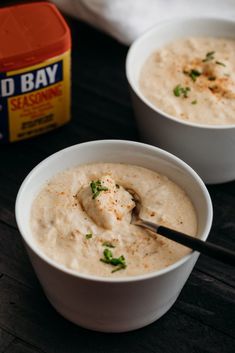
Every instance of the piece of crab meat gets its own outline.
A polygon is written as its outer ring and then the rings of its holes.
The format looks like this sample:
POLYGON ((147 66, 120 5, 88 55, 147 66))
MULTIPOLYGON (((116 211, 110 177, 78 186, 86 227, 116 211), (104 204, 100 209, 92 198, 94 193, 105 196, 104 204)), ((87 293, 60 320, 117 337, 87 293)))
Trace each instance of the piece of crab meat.
POLYGON ((81 205, 84 210, 93 221, 99 226, 107 229, 111 229, 121 221, 134 208, 135 204, 130 193, 124 189, 121 185, 116 184, 113 178, 108 175, 104 175, 98 180, 93 180, 93 191, 90 183, 88 186, 82 188, 77 195, 79 201, 81 205))

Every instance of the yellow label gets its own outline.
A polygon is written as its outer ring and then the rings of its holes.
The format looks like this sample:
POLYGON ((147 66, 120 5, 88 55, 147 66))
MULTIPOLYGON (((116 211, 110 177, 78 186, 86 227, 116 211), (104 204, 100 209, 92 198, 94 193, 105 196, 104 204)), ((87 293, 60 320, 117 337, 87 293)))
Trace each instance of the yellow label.
POLYGON ((43 63, 19 70, 8 72, 6 76, 5 80, 2 84, 2 95, 6 94, 8 109, 8 128, 10 141, 16 141, 35 136, 43 133, 64 124, 70 120, 70 51, 67 51, 66 53, 43 62, 43 63))

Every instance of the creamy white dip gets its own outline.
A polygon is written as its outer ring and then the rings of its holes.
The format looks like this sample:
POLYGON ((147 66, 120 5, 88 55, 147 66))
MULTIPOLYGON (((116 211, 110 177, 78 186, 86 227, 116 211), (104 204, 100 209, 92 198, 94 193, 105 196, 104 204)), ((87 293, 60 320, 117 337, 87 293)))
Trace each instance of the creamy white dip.
POLYGON ((189 198, 183 190, 165 176, 141 167, 122 164, 100 163, 83 165, 63 172, 57 175, 45 185, 33 202, 31 217, 31 227, 36 242, 39 247, 47 256, 66 267, 85 274, 116 277, 137 275, 164 268, 190 252, 188 248, 157 235, 151 233, 139 227, 130 224, 131 216, 131 211, 135 205, 131 194, 126 190, 130 188, 136 191, 142 200, 142 209, 141 216, 145 219, 165 225, 195 236, 197 232, 197 222, 195 210, 189 198), (124 266, 104 262, 99 259, 106 259, 104 251, 115 259, 123 260, 124 266))
POLYGON ((139 86, 142 92, 149 101, 164 112, 173 116, 184 120, 201 124, 218 125, 235 124, 235 40, 215 38, 189 38, 176 40, 161 48, 152 53, 144 64, 140 74, 139 86))

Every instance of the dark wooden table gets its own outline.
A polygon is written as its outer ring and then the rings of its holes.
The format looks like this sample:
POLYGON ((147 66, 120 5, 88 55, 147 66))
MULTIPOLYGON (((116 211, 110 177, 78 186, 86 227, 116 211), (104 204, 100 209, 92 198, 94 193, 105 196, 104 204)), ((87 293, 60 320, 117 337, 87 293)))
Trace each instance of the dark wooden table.
MULTIPOLYGON (((132 332, 120 334, 107 334, 89 331, 76 326, 62 318, 47 301, 30 264, 17 229, 14 214, 14 205, 17 191, 22 181, 29 171, 40 161, 51 154, 70 145, 85 141, 105 138, 139 140, 128 91, 125 75, 125 60, 127 48, 105 35, 75 20, 68 19, 73 35, 72 122, 64 127, 40 137, 23 142, 0 146, 0 353, 31 353, 35 352, 56 353, 155 353, 235 353, 235 282, 234 269, 201 255, 196 266, 175 305, 166 315, 156 322, 142 329, 132 332)), ((226 184, 208 187, 214 206, 214 223, 209 239, 228 248, 235 248, 235 182, 226 184)))

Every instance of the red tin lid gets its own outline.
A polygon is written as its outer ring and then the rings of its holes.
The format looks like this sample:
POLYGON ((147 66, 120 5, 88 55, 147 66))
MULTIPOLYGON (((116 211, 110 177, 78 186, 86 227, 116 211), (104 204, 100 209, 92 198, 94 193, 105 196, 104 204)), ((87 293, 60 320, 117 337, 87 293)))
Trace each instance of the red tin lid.
POLYGON ((0 72, 5 72, 33 65, 55 56, 59 55, 68 50, 71 46, 70 31, 68 26, 60 13, 54 5, 46 2, 35 2, 6 7, 0 9, 0 72))

